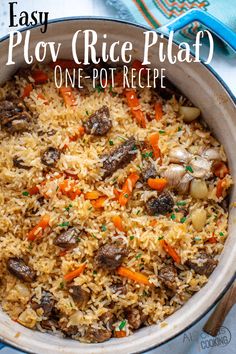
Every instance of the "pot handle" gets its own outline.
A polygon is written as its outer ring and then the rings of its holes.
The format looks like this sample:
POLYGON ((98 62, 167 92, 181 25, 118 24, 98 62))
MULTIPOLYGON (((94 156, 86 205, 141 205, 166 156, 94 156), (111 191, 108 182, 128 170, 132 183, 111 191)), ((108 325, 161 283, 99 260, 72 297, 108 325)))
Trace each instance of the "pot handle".
POLYGON ((184 27, 190 23, 197 21, 201 23, 208 28, 235 51, 236 51, 236 34, 230 28, 207 12, 195 8, 186 12, 180 16, 171 21, 167 24, 158 29, 163 33, 169 35, 170 31, 177 31, 184 27))

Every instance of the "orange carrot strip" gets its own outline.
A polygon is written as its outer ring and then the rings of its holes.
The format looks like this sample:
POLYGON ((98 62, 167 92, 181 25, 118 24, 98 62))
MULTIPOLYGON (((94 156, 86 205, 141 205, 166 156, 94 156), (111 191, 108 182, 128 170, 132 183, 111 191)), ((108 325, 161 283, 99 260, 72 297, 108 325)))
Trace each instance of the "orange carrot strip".
POLYGON ((34 70, 31 74, 31 75, 35 82, 35 84, 43 84, 47 82, 48 80, 49 79, 47 74, 41 70, 34 70))
POLYGON ((229 172, 229 170, 227 166, 224 162, 220 161, 218 162, 216 162, 213 166, 213 172, 216 176, 220 178, 224 178, 229 172))
POLYGON ((157 223, 157 220, 153 219, 155 220, 151 220, 150 222, 150 226, 154 227, 157 223))
POLYGON ((121 217, 118 215, 112 217, 112 221, 114 225, 119 231, 124 232, 124 229, 121 217))
POLYGON ((86 266, 85 262, 84 264, 81 264, 76 270, 72 271, 65 275, 64 276, 64 280, 68 281, 72 281, 73 279, 77 277, 85 270, 86 266))
POLYGON ((125 90, 125 94, 127 101, 128 105, 130 108, 133 116, 138 124, 139 125, 143 128, 146 128, 146 119, 144 114, 140 108, 140 104, 138 98, 137 98, 135 90, 131 89, 132 90, 125 90))
POLYGON ((225 185, 225 180, 223 179, 219 179, 218 183, 217 181, 216 190, 216 194, 217 198, 218 198, 222 197, 225 185))
POLYGON ((66 59, 58 59, 57 61, 53 62, 52 61, 49 65, 51 68, 55 68, 58 64, 62 69, 71 69, 80 67, 80 65, 76 63, 72 60, 66 59))
POLYGON ((68 179, 64 179, 64 181, 63 181, 59 184, 59 188, 62 194, 67 196, 72 200, 73 200, 82 193, 79 188, 76 187, 76 185, 75 181, 71 181, 68 179))
POLYGON ((166 187, 168 182, 167 179, 163 178, 149 178, 147 182, 150 188, 160 191, 161 191, 166 187))
POLYGON ((135 272, 125 267, 121 266, 117 269, 117 274, 123 277, 125 277, 129 279, 145 285, 151 285, 151 284, 148 279, 148 277, 143 274, 139 272, 135 272))
POLYGON ((121 193, 121 192, 116 189, 117 188, 114 188, 114 192, 115 198, 116 199, 118 200, 121 193))
POLYGON ((181 261, 181 259, 177 252, 175 251, 173 247, 168 244, 165 240, 160 240, 160 242, 162 246, 166 253, 168 253, 173 259, 176 263, 180 263, 181 261))
POLYGON ((33 89, 33 85, 31 84, 29 84, 25 86, 24 89, 23 93, 21 97, 23 100, 25 97, 29 97, 30 93, 33 89))
POLYGON ((59 92, 63 98, 64 102, 65 102, 66 106, 75 106, 77 104, 76 101, 75 97, 73 93, 73 91, 71 87, 64 87, 64 86, 59 89, 59 92))
POLYGON ((119 331, 115 331, 114 333, 116 338, 119 338, 126 337, 126 331, 120 330, 119 331))
POLYGON ((126 205, 134 187, 139 178, 139 175, 136 173, 131 173, 128 177, 124 184, 122 188, 122 191, 119 197, 119 202, 122 206, 126 205))
POLYGON ((217 241, 216 237, 212 237, 207 240, 207 241, 213 244, 216 243, 217 243, 217 241))
POLYGON ((156 102, 155 105, 155 119, 158 121, 162 118, 163 114, 162 106, 161 102, 156 102))
POLYGON ((72 141, 76 141, 84 135, 85 131, 84 127, 82 126, 81 125, 78 129, 78 134, 76 134, 74 135, 69 137, 69 140, 72 141))
POLYGON ((49 104, 48 101, 42 93, 39 93, 37 96, 37 98, 43 100, 45 105, 48 105, 49 104))
POLYGON ((156 159, 159 158, 161 158, 161 153, 160 149, 158 145, 159 139, 159 133, 158 132, 151 134, 149 137, 149 141, 151 145, 153 150, 154 156, 156 159))
POLYGON ((85 193, 85 199, 91 200, 95 200, 99 198, 101 195, 98 191, 93 191, 85 193))
POLYGON ((104 204, 107 199, 107 197, 106 196, 102 196, 95 200, 91 200, 91 203, 95 209, 97 209, 104 208, 104 204))
POLYGON ((137 70, 139 72, 141 70, 142 70, 141 75, 143 76, 147 76, 147 67, 140 62, 142 61, 140 61, 136 59, 135 59, 132 64, 132 68, 137 70))
POLYGON ((49 225, 50 217, 49 215, 44 215, 40 220, 36 226, 30 231, 29 230, 28 236, 28 240, 32 241, 36 239, 38 234, 40 234, 41 236, 40 230, 43 230, 49 225))
POLYGON ((39 188, 36 186, 34 186, 30 188, 29 187, 28 191, 30 195, 35 195, 39 193, 39 188))

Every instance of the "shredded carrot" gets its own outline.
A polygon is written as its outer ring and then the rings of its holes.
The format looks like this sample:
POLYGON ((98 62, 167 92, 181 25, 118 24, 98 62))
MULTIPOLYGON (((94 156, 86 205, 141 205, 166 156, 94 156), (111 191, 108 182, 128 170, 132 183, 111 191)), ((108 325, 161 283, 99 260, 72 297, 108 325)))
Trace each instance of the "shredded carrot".
POLYGON ((84 264, 81 264, 76 270, 72 271, 65 275, 64 276, 64 280, 68 281, 72 281, 73 279, 77 277, 85 270, 86 266, 85 262, 84 264))
POLYGON ((227 166, 224 162, 220 161, 218 162, 216 162, 213 166, 213 172, 216 176, 220 178, 224 178, 229 172, 229 170, 227 166))
POLYGON ((225 180, 223 179, 219 179, 216 186, 216 194, 217 198, 219 198, 223 196, 223 193, 225 185, 225 180))
POLYGON ((147 182, 150 188, 160 191, 161 191, 166 187, 168 182, 167 179, 163 178, 149 178, 147 182))
MULTIPOLYGON (((60 174, 53 176, 52 176, 48 179, 46 179, 39 184, 39 185, 43 186, 49 181, 50 181, 61 178, 63 175, 61 172, 60 174)), ((39 193, 39 189, 38 185, 36 185, 28 189, 28 191, 30 195, 34 195, 39 193)))
POLYGON ((31 75, 35 82, 35 84, 43 84, 47 82, 48 80, 49 79, 47 74, 41 70, 34 70, 31 75))
POLYGON ((30 188, 29 187, 28 191, 30 195, 35 195, 39 193, 39 187, 35 186, 34 186, 30 188))
POLYGON ((95 200, 91 200, 91 203, 95 209, 97 209, 104 208, 105 200, 106 202, 107 198, 106 196, 103 196, 99 197, 99 198, 95 200))
POLYGON ((157 223, 157 220, 153 219, 155 220, 151 220, 150 222, 150 226, 154 227, 157 223))
POLYGON ((33 85, 31 84, 29 84, 25 86, 24 89, 23 93, 21 97, 23 99, 27 97, 29 97, 30 94, 33 89, 33 85))
POLYGON ((85 130, 83 126, 80 126, 78 129, 78 135, 77 133, 74 135, 69 137, 69 140, 72 141, 76 141, 84 135, 85 130))
POLYGON ((123 228, 122 218, 118 215, 112 217, 112 221, 114 225, 119 231, 124 232, 124 226, 123 228))
POLYGON ((115 199, 119 200, 119 195, 120 197, 121 192, 119 191, 115 188, 114 187, 114 191, 115 199))
POLYGON ((63 98, 64 102, 65 102, 66 106, 74 106, 78 103, 76 103, 76 99, 73 93, 73 91, 71 87, 66 87, 64 86, 59 89, 59 92, 63 98))
POLYGON ((43 100, 45 105, 48 105, 50 103, 48 101, 42 93, 38 93, 37 98, 43 100))
POLYGON ((135 272, 125 267, 121 266, 117 269, 117 274, 123 277, 125 277, 129 279, 145 285, 151 285, 151 284, 148 279, 148 277, 143 274, 139 272, 135 272))
POLYGON ((64 179, 59 185, 59 190, 60 190, 62 194, 67 196, 72 200, 73 200, 82 193, 80 189, 77 186, 76 188, 76 183, 73 179, 72 181, 68 179, 64 179))
POLYGON ((126 331, 120 330, 119 331, 115 331, 114 333, 116 338, 119 338, 126 337, 126 331))
POLYGON ((128 177, 124 184, 122 188, 122 191, 119 197, 119 201, 120 205, 125 206, 127 203, 134 187, 139 178, 139 175, 136 173, 131 173, 128 177))
POLYGON ((163 114, 162 106, 161 102, 156 102, 155 105, 155 119, 158 121, 162 118, 163 114))
POLYGON ((130 90, 125 90, 125 94, 127 101, 128 105, 130 108, 133 115, 133 116, 140 127, 145 128, 146 128, 146 120, 145 116, 140 107, 140 103, 136 95, 136 93, 134 89, 128 89, 130 90))
POLYGON ((101 193, 97 191, 93 191, 85 193, 84 198, 85 196, 85 199, 91 200, 95 200, 99 198, 101 195, 101 193))
POLYGON ((141 70, 142 70, 141 73, 142 76, 147 76, 147 67, 140 62, 142 61, 140 61, 136 59, 135 59, 132 64, 132 68, 135 69, 139 72, 141 70))
POLYGON ((66 255, 67 254, 67 250, 62 250, 61 252, 60 250, 59 256, 62 257, 66 255))
POLYGON ((72 69, 80 67, 80 65, 76 63, 75 62, 75 61, 67 59, 58 59, 57 61, 53 62, 52 62, 48 65, 52 68, 54 68, 58 65, 63 69, 72 69))
POLYGON ((160 242, 162 246, 166 253, 168 253, 173 259, 176 263, 181 263, 181 259, 177 252, 175 251, 173 247, 169 245, 166 241, 162 239, 161 241, 160 239, 160 242))
POLYGON ((28 240, 32 241, 36 239, 40 234, 41 237, 42 233, 41 231, 43 230, 49 225, 50 217, 49 215, 44 215, 40 220, 36 226, 30 231, 29 230, 28 236, 28 240))
POLYGON ((159 133, 157 132, 155 133, 154 133, 149 136, 149 140, 150 144, 151 145, 153 150, 154 156, 156 159, 159 158, 161 159, 161 153, 160 149, 158 145, 159 139, 159 133))
POLYGON ((216 243, 217 243, 217 241, 216 237, 212 236, 214 237, 209 238, 207 241, 213 244, 216 243))

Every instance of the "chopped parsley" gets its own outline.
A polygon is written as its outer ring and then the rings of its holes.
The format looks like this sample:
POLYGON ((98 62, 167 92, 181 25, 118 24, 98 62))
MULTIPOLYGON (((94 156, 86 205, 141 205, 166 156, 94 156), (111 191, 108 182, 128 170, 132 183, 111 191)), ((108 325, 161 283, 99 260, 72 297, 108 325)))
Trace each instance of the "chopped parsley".
POLYGON ((133 240, 134 238, 134 236, 130 236, 130 240, 133 240))
POLYGON ((176 203, 178 207, 179 206, 185 206, 186 205, 186 201, 180 201, 176 203))
POLYGON ((101 85, 97 85, 96 84, 95 89, 98 93, 103 92, 104 92, 104 87, 103 89, 101 85))
POLYGON ((176 215, 175 214, 171 214, 170 218, 173 220, 177 219, 176 218, 176 215))
POLYGON ((140 215, 139 214, 141 211, 142 210, 138 210, 136 213, 136 215, 140 215))
POLYGON ((165 134, 166 133, 165 130, 159 130, 160 135, 161 134, 165 134))
POLYGON ((59 285, 62 290, 64 287, 64 282, 61 282, 59 285))
POLYGON ((127 140, 123 137, 121 136, 120 136, 118 136, 119 139, 125 141, 127 140))
POLYGON ((30 243, 28 247, 30 251, 31 250, 33 249, 33 245, 30 243))
POLYGON ((25 191, 23 192, 22 193, 23 196, 28 196, 29 194, 29 192, 27 191, 25 191))
POLYGON ((180 223, 184 223, 186 221, 186 217, 182 217, 180 220, 180 223))
POLYGON ((182 126, 179 126, 178 128, 178 132, 182 131, 182 126))
POLYGON ((57 225, 61 227, 65 227, 69 226, 69 222, 64 222, 60 224, 57 225))
POLYGON ((147 152, 142 154, 143 159, 144 158, 153 157, 153 152, 151 151, 152 152, 147 152))
POLYGON ((142 254, 143 253, 140 253, 136 255, 135 258, 137 259, 141 258, 142 254))
POLYGON ((219 233, 220 236, 224 236, 224 233, 222 232, 219 233))
POLYGON ((106 224, 105 226, 104 223, 101 227, 101 229, 103 232, 107 230, 106 224))
POLYGON ((96 269, 95 271, 94 269, 93 274, 96 275, 97 273, 96 269))
POLYGON ((132 149, 133 151, 137 150, 137 146, 135 145, 133 145, 132 149))
POLYGON ((200 241, 202 239, 199 237, 194 237, 195 242, 196 241, 200 241))
POLYGON ((158 240, 162 240, 164 237, 165 236, 162 236, 158 237, 158 240))
POLYGON ((86 110, 86 114, 88 117, 89 113, 88 110, 86 110))
POLYGON ((185 170, 190 172, 193 173, 193 170, 191 166, 187 166, 186 165, 185 170))
POLYGON ((120 323, 119 328, 119 330, 122 330, 126 325, 126 320, 124 320, 120 323))
POLYGON ((111 140, 109 140, 109 145, 112 146, 114 145, 114 142, 111 140))
POLYGON ((127 193, 125 194, 124 195, 125 198, 129 198, 129 196, 127 193))
POLYGON ((65 210, 69 212, 69 211, 72 206, 72 204, 69 204, 66 208, 65 206, 65 210))
POLYGON ((143 296, 148 296, 150 294, 148 292, 144 290, 143 292, 143 296))

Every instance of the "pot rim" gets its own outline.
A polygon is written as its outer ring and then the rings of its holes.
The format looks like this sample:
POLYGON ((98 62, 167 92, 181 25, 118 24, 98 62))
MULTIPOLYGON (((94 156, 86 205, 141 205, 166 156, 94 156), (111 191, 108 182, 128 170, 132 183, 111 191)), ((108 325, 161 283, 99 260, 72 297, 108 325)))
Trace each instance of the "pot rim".
MULTIPOLYGON (((163 33, 157 28, 153 28, 135 23, 135 22, 112 18, 111 17, 91 16, 70 16, 68 17, 62 17, 49 20, 48 23, 49 25, 55 23, 74 21, 102 21, 119 23, 124 24, 146 30, 150 30, 155 31, 162 35, 166 40, 170 37, 163 33)), ((234 274, 228 282, 224 289, 218 295, 214 302, 203 312, 194 320, 177 333, 173 335, 168 339, 163 341, 156 345, 146 348, 145 351, 139 351, 132 354, 139 354, 144 353, 147 351, 155 349, 163 345, 168 343, 172 340, 176 338, 191 328, 205 316, 218 302, 222 298, 236 278, 236 269, 234 274)), ((206 69, 210 71, 211 73, 219 83, 226 91, 230 97, 234 105, 236 105, 236 97, 233 93, 229 87, 215 70, 208 64, 201 62, 199 64, 203 65, 206 69)), ((6 344, 14 348, 23 353, 36 354, 32 351, 22 351, 22 348, 14 344, 9 340, 3 339, 0 334, 0 339, 3 344, 6 344)), ((40 24, 33 26, 25 27, 18 30, 20 32, 25 32, 41 26, 40 24)), ((0 38, 0 43, 6 42, 9 38, 9 34, 0 38)), ((173 42, 178 47, 178 42, 174 39, 173 42)), ((194 54, 192 50, 190 50, 192 56, 194 57, 194 54)))

